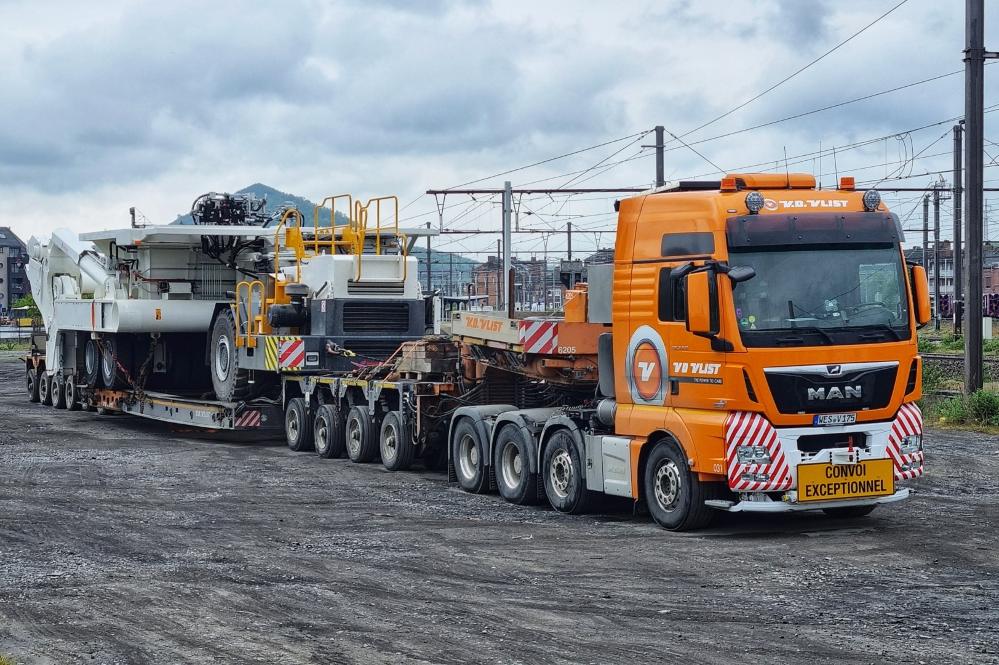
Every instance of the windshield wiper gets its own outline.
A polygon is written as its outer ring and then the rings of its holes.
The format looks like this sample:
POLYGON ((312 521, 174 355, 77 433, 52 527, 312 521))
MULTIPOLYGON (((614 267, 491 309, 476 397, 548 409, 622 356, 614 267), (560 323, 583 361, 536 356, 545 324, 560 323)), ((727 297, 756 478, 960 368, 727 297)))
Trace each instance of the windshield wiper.
POLYGON ((897 341, 902 340, 902 337, 898 330, 897 330, 888 324, 880 323, 874 324, 866 324, 862 326, 858 326, 858 328, 869 329, 874 329, 879 332, 863 333, 858 336, 862 339, 866 338, 870 339, 871 336, 876 335, 880 336, 880 333, 888 333, 897 341))
MULTIPOLYGON (((813 333, 822 337, 830 344, 835 344, 833 337, 825 329, 815 326, 803 326, 786 329, 789 332, 796 332, 813 333)), ((787 342, 800 340, 803 341, 800 337, 786 337, 775 340, 778 342, 787 342)))

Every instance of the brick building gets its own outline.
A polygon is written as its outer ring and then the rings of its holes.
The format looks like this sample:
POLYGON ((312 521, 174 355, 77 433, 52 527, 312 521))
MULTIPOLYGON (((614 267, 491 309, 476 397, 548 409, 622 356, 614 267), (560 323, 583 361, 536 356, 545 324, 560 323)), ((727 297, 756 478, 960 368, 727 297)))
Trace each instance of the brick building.
POLYGON ((0 313, 7 315, 11 306, 19 299, 31 292, 25 269, 28 261, 25 243, 8 227, 0 227, 0 313))

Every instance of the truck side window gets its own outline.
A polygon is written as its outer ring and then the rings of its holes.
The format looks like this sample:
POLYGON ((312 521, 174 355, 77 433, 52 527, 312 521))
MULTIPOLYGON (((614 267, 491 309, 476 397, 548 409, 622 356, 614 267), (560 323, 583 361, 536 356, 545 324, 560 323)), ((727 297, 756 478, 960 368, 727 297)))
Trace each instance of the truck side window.
POLYGON ((673 279, 671 275, 671 268, 661 268, 659 275, 658 298, 658 317, 660 321, 684 321, 686 316, 685 293, 682 280, 673 279))

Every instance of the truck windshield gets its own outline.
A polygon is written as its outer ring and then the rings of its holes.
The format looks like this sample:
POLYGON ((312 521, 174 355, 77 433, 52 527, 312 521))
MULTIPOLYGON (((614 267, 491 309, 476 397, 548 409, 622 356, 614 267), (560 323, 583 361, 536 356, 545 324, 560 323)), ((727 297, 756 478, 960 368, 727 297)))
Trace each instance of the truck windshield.
POLYGON ((729 261, 732 266, 745 265, 755 269, 755 277, 736 285, 734 292, 737 319, 744 344, 751 347, 874 343, 903 340, 910 337, 908 310, 902 260, 897 244, 881 243, 874 245, 830 245, 788 248, 784 247, 732 249, 729 261))

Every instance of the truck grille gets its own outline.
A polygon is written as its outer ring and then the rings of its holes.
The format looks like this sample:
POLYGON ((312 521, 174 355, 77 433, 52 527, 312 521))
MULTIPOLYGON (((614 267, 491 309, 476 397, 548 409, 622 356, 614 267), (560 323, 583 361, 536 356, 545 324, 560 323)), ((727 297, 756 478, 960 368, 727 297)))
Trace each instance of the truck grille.
POLYGON ((804 413, 823 413, 885 408, 890 401, 898 371, 898 362, 877 362, 833 365, 769 368, 765 370, 766 379, 773 398, 780 412, 789 414, 804 413))
POLYGON ((345 302, 343 306, 343 332, 351 334, 383 335, 390 334, 405 334, 409 332, 409 303, 401 302, 355 301, 357 302, 345 302))

